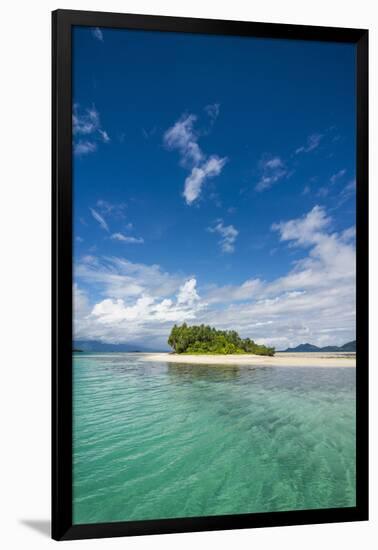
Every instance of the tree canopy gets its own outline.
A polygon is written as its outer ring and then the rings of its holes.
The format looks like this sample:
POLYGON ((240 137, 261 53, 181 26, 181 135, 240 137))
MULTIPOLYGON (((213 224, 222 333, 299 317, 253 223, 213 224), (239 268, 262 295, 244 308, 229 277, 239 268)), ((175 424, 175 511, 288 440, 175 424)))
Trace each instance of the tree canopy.
POLYGON ((232 330, 222 331, 206 325, 188 326, 185 322, 180 326, 174 325, 168 339, 168 343, 176 353, 201 354, 252 354, 273 356, 275 352, 275 348, 257 344, 249 338, 242 339, 237 332, 232 330))

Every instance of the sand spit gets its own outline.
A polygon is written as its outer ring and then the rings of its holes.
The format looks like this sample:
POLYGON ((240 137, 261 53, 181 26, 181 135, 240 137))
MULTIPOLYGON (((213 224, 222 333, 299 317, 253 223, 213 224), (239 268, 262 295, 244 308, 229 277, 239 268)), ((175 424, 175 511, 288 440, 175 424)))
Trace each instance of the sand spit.
POLYGON ((291 353, 277 352, 274 357, 261 356, 249 354, 243 355, 182 355, 167 353, 142 353, 138 355, 142 360, 156 362, 182 363, 189 364, 254 366, 259 367, 273 366, 276 367, 356 367, 355 353, 349 353, 333 352, 327 353, 323 352, 309 353, 291 353))

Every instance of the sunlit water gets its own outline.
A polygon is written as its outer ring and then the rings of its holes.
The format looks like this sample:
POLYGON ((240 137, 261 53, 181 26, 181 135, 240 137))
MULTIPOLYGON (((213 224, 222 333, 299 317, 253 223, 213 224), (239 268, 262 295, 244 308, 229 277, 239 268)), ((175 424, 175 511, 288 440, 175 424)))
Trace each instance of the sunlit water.
POLYGON ((105 522, 288 510, 355 506, 355 368, 265 368, 171 364, 143 362, 138 354, 74 354, 74 491, 73 514, 75 523, 105 522))

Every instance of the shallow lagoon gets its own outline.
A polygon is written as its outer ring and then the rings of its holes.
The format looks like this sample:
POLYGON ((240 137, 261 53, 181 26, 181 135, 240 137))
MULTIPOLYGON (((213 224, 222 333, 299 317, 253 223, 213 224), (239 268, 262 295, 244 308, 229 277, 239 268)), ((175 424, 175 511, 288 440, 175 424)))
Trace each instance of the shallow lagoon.
POLYGON ((123 353, 74 353, 74 427, 73 436, 74 458, 74 523, 86 523, 274 511, 355 506, 355 368, 310 368, 211 366, 143 362, 138 354, 123 353))

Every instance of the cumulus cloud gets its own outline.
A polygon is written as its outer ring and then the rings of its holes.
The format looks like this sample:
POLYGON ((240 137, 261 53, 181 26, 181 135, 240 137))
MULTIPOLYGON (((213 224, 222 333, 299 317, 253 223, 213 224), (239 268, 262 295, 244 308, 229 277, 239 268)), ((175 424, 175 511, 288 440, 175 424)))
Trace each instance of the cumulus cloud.
POLYGON ((281 349, 308 341, 319 345, 342 344, 355 338, 355 226, 349 227, 339 233, 332 232, 332 220, 323 207, 315 206, 312 210, 300 218, 276 223, 272 227, 282 243, 302 249, 305 255, 296 262, 286 275, 270 281, 251 279, 239 285, 230 285, 222 287, 213 287, 204 294, 204 298, 210 306, 201 315, 201 321, 214 323, 221 328, 234 327, 243 335, 253 337, 258 341, 276 346, 281 349), (218 309, 222 306, 221 315, 218 309))
POLYGON ((236 239, 239 233, 239 231, 232 225, 225 226, 223 220, 219 219, 214 226, 208 228, 208 232, 217 233, 221 238, 219 242, 221 249, 224 253, 230 253, 234 252, 236 239))
POLYGON ((227 160, 214 155, 212 156, 199 167, 195 166, 192 170, 190 174, 186 179, 183 194, 188 205, 190 205, 200 196, 203 183, 207 178, 216 176, 220 174, 227 160))
POLYGON ((222 158, 217 155, 212 155, 208 157, 204 154, 198 144, 199 135, 194 131, 194 124, 198 118, 195 115, 191 114, 182 116, 177 122, 164 133, 163 140, 167 148, 171 150, 178 150, 180 155, 180 164, 184 167, 190 170, 190 174, 186 177, 184 188, 183 195, 188 205, 192 204, 200 197, 203 185, 207 178, 215 177, 220 174, 227 160, 227 157, 222 158))
POLYGON ((198 286, 198 278, 194 275, 174 274, 163 271, 158 265, 137 264, 121 258, 84 257, 75 267, 75 337, 82 339, 97 339, 110 342, 140 341, 160 348, 164 346, 173 323, 189 322, 209 324, 221 329, 235 328, 243 337, 248 336, 261 343, 266 343, 281 349, 308 341, 317 345, 342 344, 355 338, 355 226, 347 227, 339 232, 333 231, 333 220, 325 209, 317 205, 299 218, 282 220, 272 225, 272 235, 276 235, 280 247, 295 247, 299 257, 283 275, 275 279, 267 280, 252 276, 239 284, 198 286), (91 289, 93 295, 86 292, 82 288, 91 289))
POLYGON ((74 290, 78 306, 76 310, 77 320, 75 324, 75 339, 85 338, 98 339, 109 342, 136 341, 147 338, 151 344, 150 333, 153 340, 157 338, 160 346, 164 345, 164 336, 168 334, 173 323, 181 323, 195 319, 197 313, 203 306, 196 291, 196 280, 193 278, 186 281, 180 286, 176 297, 159 299, 149 294, 146 289, 141 289, 134 301, 130 302, 123 298, 107 298, 94 304, 93 309, 88 308, 85 293, 76 286, 74 290))
POLYGON ((190 306, 194 305, 200 299, 197 293, 196 288, 197 283, 195 278, 191 278, 184 283, 180 288, 177 297, 177 304, 186 304, 190 306))

